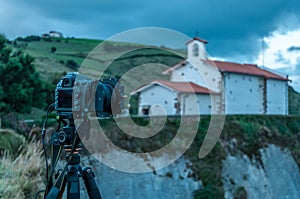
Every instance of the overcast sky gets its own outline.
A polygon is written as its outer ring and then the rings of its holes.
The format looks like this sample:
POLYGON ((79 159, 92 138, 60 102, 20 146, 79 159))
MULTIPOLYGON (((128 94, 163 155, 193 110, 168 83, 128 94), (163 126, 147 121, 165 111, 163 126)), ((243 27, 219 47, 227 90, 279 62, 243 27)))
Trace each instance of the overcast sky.
POLYGON ((195 0, 173 1, 154 0, 150 1, 132 0, 112 0, 108 1, 96 0, 87 0, 83 1, 75 0, 28 0, 24 1, 10 0, 0 0, 0 32, 4 33, 8 38, 13 39, 19 36, 38 35, 53 30, 57 30, 70 37, 106 39, 113 35, 130 29, 144 27, 157 27, 168 28, 185 34, 191 37, 196 35, 210 42, 207 47, 209 56, 230 61, 255 63, 259 65, 263 64, 268 67, 288 74, 293 81, 292 85, 300 92, 300 0, 253 0, 249 1, 233 0, 195 0), (264 38, 264 55, 262 58, 262 38, 264 38))

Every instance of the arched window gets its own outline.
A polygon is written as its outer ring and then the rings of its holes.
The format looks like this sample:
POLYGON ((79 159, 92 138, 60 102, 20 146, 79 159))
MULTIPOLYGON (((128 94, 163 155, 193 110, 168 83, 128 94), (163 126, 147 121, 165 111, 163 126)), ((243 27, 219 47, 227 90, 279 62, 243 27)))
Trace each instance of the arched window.
POLYGON ((199 57, 199 48, 198 44, 194 44, 193 47, 193 56, 197 57, 198 55, 199 57))

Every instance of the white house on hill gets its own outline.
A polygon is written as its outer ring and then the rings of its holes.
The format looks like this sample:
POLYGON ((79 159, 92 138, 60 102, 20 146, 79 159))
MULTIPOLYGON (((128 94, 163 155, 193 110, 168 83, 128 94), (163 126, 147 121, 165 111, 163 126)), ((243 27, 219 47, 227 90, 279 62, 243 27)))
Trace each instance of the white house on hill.
POLYGON ((288 77, 280 75, 252 64, 242 64, 218 61, 208 59, 205 46, 208 42, 199 38, 195 38, 187 42, 187 59, 162 72, 170 77, 170 81, 164 81, 158 80, 142 86, 132 93, 139 93, 139 115, 147 115, 150 111, 152 115, 166 114, 169 115, 179 114, 183 115, 204 114, 273 114, 284 115, 288 114, 288 77))

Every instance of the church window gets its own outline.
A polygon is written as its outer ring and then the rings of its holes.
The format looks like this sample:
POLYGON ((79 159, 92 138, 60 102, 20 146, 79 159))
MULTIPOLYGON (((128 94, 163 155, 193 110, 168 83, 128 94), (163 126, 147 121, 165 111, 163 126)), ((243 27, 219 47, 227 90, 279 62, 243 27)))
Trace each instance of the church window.
POLYGON ((194 44, 193 47, 193 56, 197 57, 198 55, 199 57, 199 48, 198 44, 194 44))

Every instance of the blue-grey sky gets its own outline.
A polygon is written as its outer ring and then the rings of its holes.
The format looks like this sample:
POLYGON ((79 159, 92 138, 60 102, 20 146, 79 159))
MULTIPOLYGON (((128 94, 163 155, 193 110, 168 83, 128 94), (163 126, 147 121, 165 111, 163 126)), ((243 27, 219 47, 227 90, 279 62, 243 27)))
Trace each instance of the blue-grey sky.
MULTIPOLYGON (((300 75, 300 60, 299 56, 300 40, 300 0, 253 0, 249 1, 231 0, 200 0, 171 1, 155 0, 150 1, 132 0, 112 0, 108 1, 98 0, 87 0, 83 1, 75 0, 28 0, 24 1, 10 0, 0 0, 0 32, 4 33, 8 38, 13 39, 19 36, 34 35, 39 35, 50 30, 57 30, 70 37, 91 38, 105 39, 120 32, 135 28, 146 27, 157 27, 168 28, 185 34, 191 37, 195 36, 196 31, 198 36, 210 42, 207 46, 208 52, 212 57, 239 62, 255 62, 260 65, 264 62, 266 66, 288 73, 293 76, 300 75), (290 40, 285 49, 278 50, 269 56, 267 50, 271 49, 272 42, 277 40, 276 36, 287 35, 293 31, 298 33, 294 42, 290 40), (261 54, 262 46, 261 37, 265 38, 264 48, 266 52, 263 59, 261 54), (278 62, 270 62, 267 56, 273 57, 278 62), (289 57, 293 53, 293 64, 289 57)), ((277 43, 278 48, 283 44, 277 43)))

